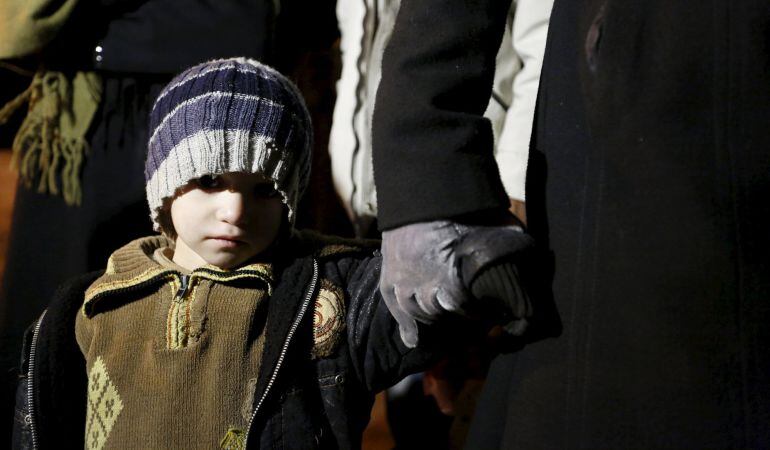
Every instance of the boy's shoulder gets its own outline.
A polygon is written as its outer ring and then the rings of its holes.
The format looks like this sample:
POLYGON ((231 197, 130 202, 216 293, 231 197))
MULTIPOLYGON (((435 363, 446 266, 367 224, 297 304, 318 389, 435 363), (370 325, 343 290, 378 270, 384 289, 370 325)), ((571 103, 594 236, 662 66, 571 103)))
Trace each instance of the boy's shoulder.
POLYGON ((83 313, 87 316, 93 315, 95 302, 105 296, 112 293, 125 291, 168 277, 167 273, 171 270, 162 266, 155 261, 153 256, 157 250, 171 247, 173 243, 163 235, 151 235, 136 239, 127 243, 112 253, 108 259, 104 270, 85 290, 82 301, 83 313))
POLYGON ((90 286, 97 280, 104 275, 104 269, 90 272, 77 275, 68 279, 58 286, 49 304, 49 307, 60 305, 68 305, 64 308, 68 308, 73 305, 77 308, 82 306, 84 294, 90 286))
MULTIPOLYGON (((344 262, 362 261, 377 256, 380 246, 380 241, 343 238, 338 236, 325 235, 314 231, 294 231, 292 237, 293 257, 313 257, 321 263, 320 279, 313 306, 313 345, 311 353, 311 359, 325 359, 337 354, 337 349, 345 340, 346 317, 350 310, 349 298, 345 293, 351 282, 364 284, 359 279, 353 280, 343 274, 351 267, 344 262)), ((377 279, 379 275, 373 271, 364 270, 359 276, 377 279)), ((376 287, 376 282, 370 284, 376 287)))
POLYGON ((311 255, 319 259, 330 259, 346 257, 364 257, 373 255, 380 250, 380 241, 369 239, 356 239, 324 234, 310 230, 296 230, 292 237, 292 241, 293 251, 301 255, 311 255))

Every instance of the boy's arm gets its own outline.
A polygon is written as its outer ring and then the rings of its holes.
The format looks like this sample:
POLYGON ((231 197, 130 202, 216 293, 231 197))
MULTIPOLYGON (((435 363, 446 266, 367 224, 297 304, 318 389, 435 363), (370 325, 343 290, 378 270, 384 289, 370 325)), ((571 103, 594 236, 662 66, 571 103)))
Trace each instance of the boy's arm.
MULTIPOLYGON (((345 318, 347 345, 353 367, 357 377, 368 391, 376 392, 388 387, 408 374, 422 370, 440 357, 445 347, 437 336, 438 332, 430 333, 430 337, 420 341, 420 346, 412 348, 406 346, 400 336, 398 324, 383 301, 379 288, 379 279, 382 259, 378 251, 374 256, 356 260, 346 260, 339 265, 343 275, 347 301, 345 318)), ((426 327, 422 336, 427 335, 430 328, 426 327)))
MULTIPOLYGON (((506 211, 510 205, 494 159, 492 128, 483 115, 491 95, 496 59, 511 1, 473 1, 447 0, 428 2, 424 0, 405 0, 401 4, 392 37, 383 57, 381 82, 377 94, 372 133, 374 170, 378 200, 378 222, 383 234, 383 294, 401 327, 402 336, 410 346, 418 343, 417 323, 444 313, 454 312, 466 303, 467 292, 449 286, 444 272, 453 266, 423 256, 440 253, 446 222, 461 222, 463 217, 506 211), (438 285, 442 287, 443 297, 431 295, 438 285)), ((444 255, 454 259, 451 246, 444 255)), ((514 243, 509 256, 516 258, 514 243)), ((505 227, 498 226, 499 232, 507 234, 505 227)))
MULTIPOLYGON (((469 318, 465 311, 443 312, 428 323, 415 322, 415 329, 419 334, 419 344, 410 346, 405 343, 400 332, 399 324, 381 295, 379 287, 379 280, 383 257, 377 253, 367 258, 343 262, 340 268, 344 274, 347 305, 345 318, 347 345, 356 375, 367 390, 373 393, 388 387, 409 374, 426 369, 443 356, 462 347, 472 341, 478 341, 484 334, 483 329, 494 320, 476 320, 469 318)), ((488 318, 496 315, 502 318, 501 307, 488 298, 478 299, 473 311, 468 311, 477 319, 488 318)), ((492 293, 486 297, 495 296, 496 290, 486 291, 482 288, 473 290, 474 294, 492 293)))
POLYGON ((31 343, 35 327, 38 321, 35 321, 25 332, 22 347, 19 369, 19 375, 16 390, 13 428, 12 439, 12 448, 19 449, 33 448, 32 433, 31 427, 29 398, 28 391, 28 381, 27 377, 31 343))
POLYGON ((75 332, 75 321, 81 309, 85 290, 102 272, 92 272, 70 280, 57 290, 45 313, 31 326, 26 335, 21 357, 22 362, 16 399, 16 420, 14 426, 14 448, 31 448, 32 431, 31 426, 35 427, 38 447, 49 447, 57 439, 65 439, 66 447, 82 447, 85 415, 87 380, 85 374, 85 362, 76 343, 75 332), (34 361, 30 359, 33 338, 36 349, 34 361), (29 400, 33 402, 34 408, 30 408, 29 400))

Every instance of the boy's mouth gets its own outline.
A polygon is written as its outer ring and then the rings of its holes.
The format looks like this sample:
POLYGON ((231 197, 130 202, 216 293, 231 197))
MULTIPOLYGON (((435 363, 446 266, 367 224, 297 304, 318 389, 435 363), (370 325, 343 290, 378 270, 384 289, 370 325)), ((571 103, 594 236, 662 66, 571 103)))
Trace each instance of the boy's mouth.
POLYGON ((208 238, 214 241, 220 245, 228 247, 234 247, 246 244, 246 242, 241 239, 237 237, 229 236, 215 236, 210 238, 208 238))

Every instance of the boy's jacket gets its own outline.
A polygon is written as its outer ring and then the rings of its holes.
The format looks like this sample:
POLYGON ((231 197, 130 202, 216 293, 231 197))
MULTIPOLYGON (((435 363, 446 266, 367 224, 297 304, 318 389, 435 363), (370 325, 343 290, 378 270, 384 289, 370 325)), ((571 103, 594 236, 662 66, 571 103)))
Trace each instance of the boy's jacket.
MULTIPOLYGON (((370 414, 374 394, 408 374, 423 368, 436 358, 439 348, 449 344, 438 336, 446 334, 435 328, 421 338, 421 347, 407 349, 399 337, 398 327, 382 301, 378 287, 381 258, 375 246, 358 242, 336 240, 305 232, 295 234, 274 263, 275 286, 268 302, 266 339, 255 392, 255 409, 246 437, 247 448, 358 448, 370 414), (325 337, 323 344, 333 343, 333 347, 319 347, 318 336, 314 338, 313 317, 318 307, 321 281, 339 287, 345 302, 344 326, 336 327, 336 336, 325 337)), ((102 273, 88 274, 72 280, 61 288, 44 314, 28 331, 23 353, 22 374, 18 388, 13 448, 84 447, 87 382, 85 361, 75 339, 75 318, 82 313, 85 291, 102 273)), ((136 441, 120 446, 142 448, 141 438, 139 434, 136 441)))

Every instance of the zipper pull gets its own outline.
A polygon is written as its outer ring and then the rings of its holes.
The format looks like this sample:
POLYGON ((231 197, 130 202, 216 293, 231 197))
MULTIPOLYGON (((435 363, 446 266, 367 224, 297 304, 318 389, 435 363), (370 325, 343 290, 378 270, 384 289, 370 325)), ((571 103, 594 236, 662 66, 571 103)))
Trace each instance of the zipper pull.
POLYGON ((176 294, 176 298, 181 299, 185 296, 189 288, 189 284, 190 275, 180 275, 180 286, 176 294))

